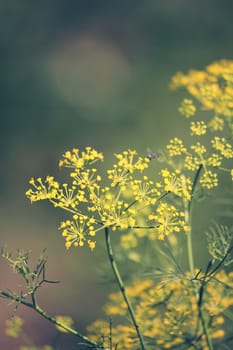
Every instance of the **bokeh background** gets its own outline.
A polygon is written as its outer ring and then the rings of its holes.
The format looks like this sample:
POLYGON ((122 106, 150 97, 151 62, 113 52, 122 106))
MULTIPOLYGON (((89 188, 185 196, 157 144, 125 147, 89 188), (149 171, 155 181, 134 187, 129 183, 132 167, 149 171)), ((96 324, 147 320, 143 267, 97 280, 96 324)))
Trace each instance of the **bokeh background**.
MULTIPOLYGON (((14 0, 2 1, 0 3, 0 158, 0 203, 1 219, 0 246, 6 245, 13 251, 20 247, 32 251, 32 262, 45 247, 49 256, 47 272, 48 278, 62 281, 57 285, 47 285, 40 293, 40 304, 52 314, 71 314, 81 331, 85 331, 85 326, 98 317, 110 286, 98 272, 98 260, 105 260, 104 251, 92 252, 82 249, 66 251, 63 240, 57 230, 62 215, 44 203, 32 205, 24 198, 30 176, 61 175, 57 168, 58 161, 64 151, 74 147, 80 148, 89 145, 105 153, 107 162, 111 162, 112 154, 128 148, 136 148, 143 156, 149 148, 156 150, 164 146, 169 138, 185 132, 183 121, 178 115, 177 108, 181 99, 181 93, 170 92, 168 88, 170 78, 176 71, 202 68, 210 62, 223 58, 233 59, 233 23, 232 18, 233 2, 222 0, 124 0, 112 1, 50 0, 44 1, 14 0)), ((25 329, 37 345, 48 343, 59 349, 78 349, 77 339, 70 340, 65 336, 60 337, 50 324, 29 310, 19 307, 18 313, 26 320, 25 329)), ((0 299, 0 349, 18 349, 18 341, 4 336, 4 323, 15 311, 14 306, 0 299)), ((18 291, 20 282, 1 259, 0 272, 0 287, 18 291)))

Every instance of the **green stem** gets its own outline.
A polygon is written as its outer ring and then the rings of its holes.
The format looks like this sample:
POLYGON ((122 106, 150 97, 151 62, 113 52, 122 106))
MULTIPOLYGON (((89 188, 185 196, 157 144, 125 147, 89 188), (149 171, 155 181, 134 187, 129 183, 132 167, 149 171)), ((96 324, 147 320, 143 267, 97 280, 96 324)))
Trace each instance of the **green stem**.
POLYGON ((201 324, 202 324, 203 331, 206 337, 206 342, 209 349, 209 350, 213 350, 213 347, 211 339, 209 334, 207 325, 205 320, 203 311, 202 306, 199 309, 200 316, 201 320, 201 324))
POLYGON ((187 247, 188 259, 189 269, 191 276, 192 279, 194 276, 194 259, 193 254, 192 237, 192 233, 191 228, 190 228, 187 234, 187 247))
MULTIPOLYGON (((187 248, 188 258, 189 270, 191 275, 191 279, 195 278, 194 269, 194 258, 193 254, 192 235, 192 219, 193 199, 194 195, 199 178, 203 167, 202 163, 198 169, 194 178, 193 184, 191 192, 191 199, 187 204, 187 200, 184 204, 185 208, 185 219, 186 223, 189 227, 190 228, 188 233, 187 234, 187 248)), ((202 328, 206 338, 206 343, 208 347, 209 350, 213 350, 213 347, 211 339, 209 335, 208 329, 204 315, 204 311, 202 307, 202 300, 200 303, 199 292, 196 283, 192 280, 192 283, 194 291, 197 297, 197 301, 200 319, 201 321, 202 328)), ((203 288, 203 292, 204 294, 204 290, 203 288)), ((202 293, 202 297, 203 299, 203 295, 202 293)), ((204 286, 201 287, 204 288, 204 286)))
POLYGON ((193 198, 200 174, 203 167, 202 163, 198 169, 194 178, 193 184, 191 192, 191 199, 188 203, 186 200, 184 204, 185 208, 185 219, 186 223, 190 228, 188 233, 187 234, 187 249, 188 257, 189 269, 191 274, 191 278, 195 277, 194 276, 194 259, 193 255, 192 236, 192 230, 191 228, 192 218, 193 198))
POLYGON ((141 347, 142 350, 146 350, 144 343, 143 337, 141 333, 140 328, 137 322, 133 308, 129 299, 126 293, 124 284, 115 260, 111 244, 109 230, 108 232, 108 228, 105 228, 105 236, 107 251, 111 266, 117 283, 122 294, 124 300, 127 306, 129 314, 137 334, 141 347))
POLYGON ((70 327, 63 323, 56 320, 56 319, 49 315, 42 309, 36 304, 28 302, 28 301, 21 297, 13 295, 7 292, 0 290, 0 295, 4 298, 10 299, 16 302, 24 305, 32 309, 49 321, 65 330, 69 333, 74 335, 78 337, 84 341, 97 349, 107 350, 104 347, 93 341, 76 330, 70 327))

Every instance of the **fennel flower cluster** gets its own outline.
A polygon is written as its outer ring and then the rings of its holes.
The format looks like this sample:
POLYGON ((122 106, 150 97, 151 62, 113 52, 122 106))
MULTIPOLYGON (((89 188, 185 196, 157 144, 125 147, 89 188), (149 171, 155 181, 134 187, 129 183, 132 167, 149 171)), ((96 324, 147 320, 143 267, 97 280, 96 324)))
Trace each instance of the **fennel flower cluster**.
MULTIPOLYGON (((183 140, 181 135, 176 135, 168 142, 161 154, 161 169, 157 171, 158 163, 150 156, 139 156, 135 150, 127 150, 115 154, 115 163, 104 175, 98 164, 104 161, 104 154, 88 146, 83 150, 75 149, 65 152, 59 163, 60 168, 67 168, 69 172, 69 181, 61 183, 52 176, 47 176, 44 180, 40 178, 29 180, 30 187, 25 194, 31 202, 47 200, 55 207, 67 212, 67 216, 60 224, 59 228, 64 239, 66 248, 88 245, 91 250, 95 249, 100 231, 107 229, 112 232, 121 231, 120 247, 126 250, 135 262, 140 262, 145 256, 139 257, 133 252, 141 238, 148 238, 151 244, 156 240, 168 242, 170 238, 183 235, 189 244, 188 249, 190 273, 181 273, 168 278, 163 275, 159 283, 152 279, 130 281, 126 289, 127 294, 135 308, 135 316, 140 325, 147 349, 211 349, 209 337, 217 343, 225 336, 224 326, 225 320, 224 312, 233 304, 233 274, 215 270, 212 277, 207 280, 207 276, 200 270, 196 274, 191 254, 191 209, 197 187, 202 188, 203 192, 212 191, 219 186, 220 172, 226 174, 226 178, 233 179, 233 169, 232 165, 233 151, 232 143, 233 129, 233 61, 223 60, 208 65, 203 71, 192 70, 186 74, 178 72, 173 78, 171 84, 172 89, 184 88, 190 96, 183 100, 178 110, 188 124, 187 129, 188 141, 183 140)), ((114 349, 122 350, 140 349, 139 339, 136 333, 137 328, 127 321, 127 309, 119 293, 112 293, 104 308, 105 314, 116 319, 111 335, 114 349)), ((88 327, 88 332, 93 339, 108 349, 109 335, 109 322, 100 319, 88 327)), ((224 253, 218 248, 223 263, 229 249, 228 242, 224 253)), ((209 244, 217 261, 216 245, 210 240, 209 244)), ((228 236, 223 231, 222 237, 228 236)))
POLYGON ((98 232, 105 228, 124 230, 141 227, 138 218, 138 213, 144 214, 146 220, 162 240, 164 235, 185 229, 185 224, 181 217, 183 216, 181 211, 177 211, 175 206, 167 207, 169 214, 156 205, 161 196, 173 191, 180 195, 184 192, 188 197, 188 185, 185 180, 178 175, 176 183, 172 184, 174 176, 168 172, 162 175, 161 181, 155 182, 143 174, 150 164, 149 157, 139 157, 135 150, 128 150, 115 155, 116 161, 112 169, 107 170, 108 185, 102 185, 101 178, 97 168, 92 166, 99 161, 103 161, 103 154, 87 146, 84 151, 74 149, 65 153, 59 163, 60 167, 69 168, 70 184, 57 182, 53 176, 47 176, 44 181, 40 178, 29 180, 31 187, 25 194, 32 202, 47 200, 55 207, 68 211, 69 217, 61 222, 59 228, 66 241, 65 245, 68 250, 71 246, 80 247, 87 243, 90 248, 94 249, 96 245, 95 237, 98 232), (148 207, 152 208, 148 214, 148 207), (153 211, 158 214, 152 216, 153 211))
POLYGON ((196 172, 200 165, 203 167, 203 173, 200 182, 201 186, 207 189, 218 187, 219 179, 217 171, 218 168, 232 174, 232 166, 233 150, 232 145, 229 141, 233 135, 233 61, 229 60, 220 60, 209 65, 202 71, 191 70, 186 74, 179 72, 172 78, 171 85, 172 90, 182 88, 186 90, 192 98, 184 99, 179 108, 179 113, 190 120, 190 139, 191 143, 187 146, 181 139, 176 137, 168 142, 167 149, 170 157, 174 158, 174 161, 170 161, 174 168, 178 165, 190 171, 196 172), (199 119, 200 114, 205 114, 205 119, 199 119))
MULTIPOLYGON (((126 291, 132 302, 135 307, 135 311, 136 317, 140 325, 145 341, 147 350, 162 349, 184 349, 193 348, 197 349, 208 350, 200 322, 199 311, 197 304, 197 298, 190 279, 189 273, 183 276, 164 277, 160 284, 154 279, 134 280, 126 287, 126 291)), ((205 313, 205 320, 209 328, 210 335, 213 340, 218 341, 225 336, 225 320, 223 313, 228 307, 233 305, 233 273, 226 274, 224 271, 220 271, 207 285, 202 302, 205 313)), ((140 349, 139 343, 135 331, 126 317, 127 313, 126 307, 121 298, 120 292, 109 294, 109 300, 104 306, 105 314, 118 322, 113 328, 112 338, 114 346, 119 345, 119 350, 125 350, 140 349)), ((87 327, 88 333, 93 339, 107 346, 108 342, 109 324, 106 320, 97 320, 87 327)), ((202 276, 199 276, 199 280, 195 281, 197 287, 200 288, 202 276)))
POLYGON ((204 120, 195 120, 198 116, 198 108, 194 106, 193 100, 185 99, 178 111, 185 116, 191 118, 189 130, 190 138, 190 144, 186 145, 180 137, 175 137, 168 142, 166 149, 162 154, 162 160, 166 165, 157 176, 150 178, 146 172, 147 168, 152 166, 151 157, 140 157, 135 150, 128 150, 115 154, 116 163, 108 170, 104 179, 109 181, 103 185, 102 174, 95 164, 104 160, 103 154, 88 146, 84 150, 74 149, 65 153, 59 163, 60 168, 69 168, 70 183, 61 183, 52 176, 47 176, 44 180, 32 178, 29 182, 32 187, 25 193, 31 202, 47 200, 55 207, 61 208, 69 213, 69 217, 62 221, 59 228, 66 241, 66 248, 88 245, 93 250, 96 245, 96 236, 99 231, 107 227, 113 230, 132 230, 136 236, 144 235, 137 230, 143 227, 150 232, 148 236, 152 239, 157 238, 161 240, 172 233, 181 231, 188 232, 188 224, 184 219, 184 202, 192 201, 192 189, 195 173, 202 169, 199 185, 208 190, 218 186, 219 182, 219 170, 227 172, 232 179, 233 171, 232 167, 233 147, 225 136, 228 130, 232 131, 233 83, 233 61, 221 61, 208 65, 204 71, 191 71, 186 75, 178 72, 173 78, 171 84, 172 88, 184 87, 199 105, 199 109, 206 109, 214 111, 214 118, 209 117, 204 120))

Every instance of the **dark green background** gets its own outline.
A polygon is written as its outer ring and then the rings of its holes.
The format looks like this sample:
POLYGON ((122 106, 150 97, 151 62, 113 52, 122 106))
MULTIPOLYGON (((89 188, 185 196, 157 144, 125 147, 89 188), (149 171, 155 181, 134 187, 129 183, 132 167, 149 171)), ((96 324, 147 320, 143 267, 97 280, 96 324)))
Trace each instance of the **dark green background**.
MULTIPOLYGON (((232 1, 202 0, 163 0, 79 1, 53 0, 42 1, 10 0, 0 2, 0 114, 1 118, 0 137, 1 170, 0 175, 1 245, 6 245, 13 250, 19 248, 31 249, 34 259, 45 246, 49 255, 48 278, 63 280, 59 285, 47 286, 41 293, 40 303, 52 314, 72 314, 81 330, 99 315, 108 287, 99 281, 96 266, 101 253, 91 253, 85 249, 66 251, 62 239, 56 229, 63 214, 51 209, 45 202, 31 206, 24 196, 30 176, 44 176, 51 173, 61 176, 57 168, 58 159, 65 150, 75 147, 93 146, 106 154, 107 162, 111 162, 112 153, 129 148, 135 148, 143 155, 149 147, 155 150, 164 146, 170 137, 184 135, 184 120, 178 116, 177 108, 182 95, 168 90, 169 79, 177 70, 201 69, 210 62, 223 58, 233 59, 233 40, 232 1)), ((56 333, 48 323, 27 310, 20 307, 19 313, 26 319, 26 329, 37 344, 56 343, 56 333)), ((17 349, 16 341, 4 338, 3 331, 4 320, 12 314, 13 307, 9 310, 1 299, 0 348, 17 349)), ((0 287, 16 289, 20 281, 8 276, 8 269, 1 263, 0 287)), ((76 340, 69 346, 66 338, 62 338, 57 349, 76 348, 76 340)))

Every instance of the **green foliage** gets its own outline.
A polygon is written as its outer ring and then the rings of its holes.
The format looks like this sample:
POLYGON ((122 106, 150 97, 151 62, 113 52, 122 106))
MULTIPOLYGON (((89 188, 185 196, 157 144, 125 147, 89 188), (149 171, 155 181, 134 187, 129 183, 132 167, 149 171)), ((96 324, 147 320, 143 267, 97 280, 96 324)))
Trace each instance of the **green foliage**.
POLYGON ((206 232, 207 240, 207 246, 208 250, 214 261, 223 261, 224 265, 229 265, 233 262, 233 258, 231 258, 231 252, 233 248, 233 227, 229 228, 228 226, 215 224, 215 225, 210 227, 208 231, 206 232))

